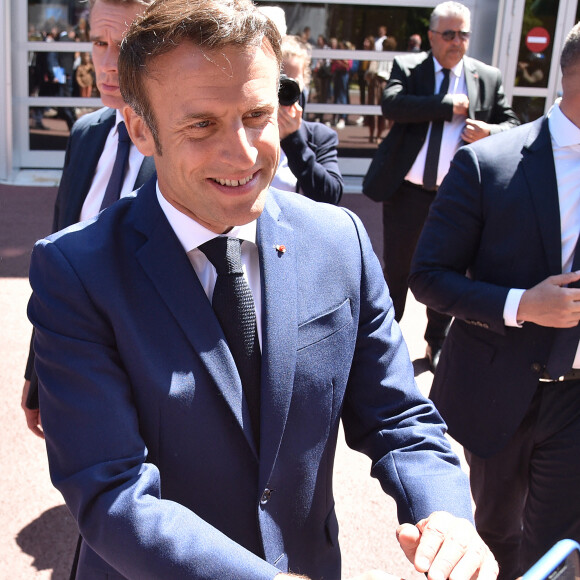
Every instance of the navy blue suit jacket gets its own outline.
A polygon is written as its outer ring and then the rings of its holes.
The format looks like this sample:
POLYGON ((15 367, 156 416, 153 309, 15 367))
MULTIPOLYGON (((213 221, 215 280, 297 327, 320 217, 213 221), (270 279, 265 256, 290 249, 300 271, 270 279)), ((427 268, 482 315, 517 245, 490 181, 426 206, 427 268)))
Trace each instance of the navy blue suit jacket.
POLYGON ((33 252, 30 276, 33 291, 28 314, 34 325, 42 414, 52 480, 62 493, 83 536, 78 578, 114 577, 145 578, 229 578, 237 580, 267 578, 289 569, 317 578, 340 578, 340 557, 332 485, 333 462, 340 419, 350 446, 371 456, 373 474, 397 503, 400 520, 415 522, 440 508, 471 519, 471 505, 466 480, 444 436, 444 425, 431 403, 420 395, 414 383, 412 366, 394 315, 378 260, 359 219, 345 209, 318 203, 292 193, 271 190, 257 227, 263 297, 262 330, 261 437, 258 457, 239 377, 217 319, 187 256, 157 202, 154 178, 135 197, 122 199, 92 220, 38 242, 33 252), (282 243, 286 253, 275 250, 282 243))
POLYGON ((531 401, 548 358, 554 337, 554 329, 527 322, 521 328, 505 327, 503 309, 510 288, 529 289, 549 276, 561 273, 561 237, 558 193, 551 141, 547 119, 540 119, 503 134, 489 137, 458 151, 433 203, 416 250, 409 286, 417 299, 438 311, 448 313, 455 318, 444 345, 430 395, 448 424, 451 435, 472 452, 483 457, 488 457, 502 448, 518 427, 531 401))
POLYGON ((299 186, 307 197, 316 201, 334 204, 339 204, 343 191, 343 180, 338 161, 338 153, 337 149, 339 141, 336 131, 319 122, 310 122, 303 120, 299 129, 281 140, 281 146, 288 159, 288 166, 297 180, 299 186))
MULTIPOLYGON (((56 232, 78 222, 84 202, 88 194, 101 156, 108 136, 115 123, 116 109, 105 107, 79 118, 73 127, 67 145, 63 170, 55 204, 53 219, 52 232, 56 232)), ((38 394, 36 378, 34 374, 34 353, 31 347, 24 376, 31 382, 26 405, 30 408, 38 408, 38 394)), ((152 157, 145 157, 133 188, 138 188, 146 182, 155 171, 154 161, 152 157)))

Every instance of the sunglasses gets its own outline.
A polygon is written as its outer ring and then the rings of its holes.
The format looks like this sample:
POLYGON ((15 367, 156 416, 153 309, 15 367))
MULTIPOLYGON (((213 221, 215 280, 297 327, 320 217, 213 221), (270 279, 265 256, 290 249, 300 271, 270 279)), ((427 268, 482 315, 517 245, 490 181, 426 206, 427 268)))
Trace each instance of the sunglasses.
POLYGON ((467 40, 470 38, 471 32, 467 31, 462 31, 446 30, 441 32, 434 30, 430 31, 434 33, 440 34, 445 41, 449 42, 454 40, 457 34, 461 40, 467 40))

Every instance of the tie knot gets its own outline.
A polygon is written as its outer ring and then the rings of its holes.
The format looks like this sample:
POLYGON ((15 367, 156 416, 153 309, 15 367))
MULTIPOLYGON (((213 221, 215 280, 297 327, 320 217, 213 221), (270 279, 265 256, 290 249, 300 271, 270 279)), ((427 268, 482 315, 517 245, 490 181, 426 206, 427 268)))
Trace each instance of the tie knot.
POLYGON ((449 77, 450 69, 444 68, 441 69, 445 79, 449 77))
POLYGON ((201 250, 216 269, 218 275, 229 274, 242 274, 241 251, 241 246, 242 240, 231 237, 219 236, 199 246, 199 250, 201 250))
POLYGON ((118 135, 119 142, 130 142, 130 138, 125 124, 122 120, 118 125, 117 127, 118 135))

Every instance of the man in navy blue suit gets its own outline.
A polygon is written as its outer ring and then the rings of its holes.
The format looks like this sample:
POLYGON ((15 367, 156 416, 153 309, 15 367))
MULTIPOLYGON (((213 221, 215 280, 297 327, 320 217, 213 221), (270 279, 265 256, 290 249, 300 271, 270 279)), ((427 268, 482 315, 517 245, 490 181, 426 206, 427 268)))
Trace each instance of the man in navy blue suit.
MULTIPOLYGON (((91 0, 89 4, 91 30, 90 39, 93 44, 92 57, 95 67, 96 81, 102 101, 105 107, 82 117, 75 124, 68 140, 63 171, 56 200, 53 219, 52 233, 93 216, 100 210, 106 186, 112 173, 118 141, 118 125, 122 120, 120 109, 124 105, 118 84, 117 62, 121 40, 130 23, 153 0, 91 0)), ((34 367, 34 353, 31 348, 25 374, 22 404, 29 430, 42 438, 41 420, 38 403, 38 392, 34 367)), ((154 163, 152 158, 145 157, 131 144, 120 197, 125 196, 145 183, 154 171, 154 163)))
POLYGON ((496 562, 471 525, 471 503, 466 479, 444 436, 445 426, 431 403, 420 395, 377 259, 359 219, 347 210, 269 188, 278 163, 280 142, 277 121, 281 39, 274 25, 248 0, 164 0, 154 3, 130 29, 122 45, 119 63, 120 87, 127 106, 123 112, 132 139, 144 155, 153 155, 158 173, 134 196, 120 200, 94 218, 41 240, 32 252, 30 317, 35 327, 36 370, 52 481, 61 492, 82 533, 77 578, 226 578, 233 579, 284 578, 295 572, 319 579, 340 579, 340 553, 332 487, 333 462, 340 420, 349 445, 372 458, 372 473, 398 504, 400 544, 410 560, 433 579, 496 579, 496 562), (259 359, 255 366, 229 334, 230 320, 223 316, 224 277, 234 276, 236 291, 244 294, 245 331, 253 335, 248 351, 259 359), (226 246, 228 268, 213 253, 226 246))
POLYGON ((430 395, 448 424, 450 433, 467 449, 477 528, 500 562, 500 578, 515 579, 559 539, 567 537, 580 540, 580 360, 579 352, 580 289, 567 286, 580 280, 580 250, 577 245, 580 221, 580 27, 576 25, 566 40, 561 59, 563 96, 545 118, 460 149, 433 203, 414 257, 410 286, 417 299, 436 310, 456 317, 444 345, 430 395))

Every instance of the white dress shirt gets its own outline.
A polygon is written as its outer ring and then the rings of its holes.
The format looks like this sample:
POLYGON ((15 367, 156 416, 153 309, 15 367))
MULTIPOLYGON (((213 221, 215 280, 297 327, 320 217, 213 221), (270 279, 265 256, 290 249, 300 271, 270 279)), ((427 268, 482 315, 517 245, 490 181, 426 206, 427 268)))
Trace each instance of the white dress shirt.
MULTIPOLYGON (((455 114, 450 122, 444 122, 438 166, 437 179, 437 185, 440 185, 443 179, 448 172, 452 158, 462 142, 461 135, 465 126, 466 116, 455 114)), ((425 141, 405 179, 422 187, 425 167, 426 156, 433 123, 430 123, 425 141)), ((467 87, 465 77, 463 59, 449 71, 449 88, 446 94, 467 94, 467 87)), ((435 80, 434 94, 438 93, 444 77, 442 65, 434 58, 435 80)))
MULTIPOLYGON (((580 128, 570 121, 561 111, 558 100, 547 114, 554 159, 558 192, 560 214, 562 243, 562 272, 567 273, 571 271, 575 248, 580 230, 580 128)), ((522 326, 517 319, 517 312, 521 298, 526 289, 510 289, 504 308, 504 321, 507 326, 522 326)), ((573 362, 573 368, 580 368, 580 347, 573 362)))
MULTIPOLYGON (((117 109, 115 124, 109 133, 102 153, 98 162, 91 186, 83 205, 80 216, 81 221, 91 218, 99 213, 108 183, 111 176, 116 156, 118 144, 118 133, 117 126, 123 119, 121 114, 117 109)), ((120 196, 124 197, 128 195, 133 191, 135 182, 145 156, 139 152, 135 145, 131 144, 130 149, 128 164, 120 196)))
MULTIPOLYGON (((197 247, 219 235, 209 230, 177 209, 166 200, 162 194, 157 183, 157 197, 161 208, 184 249, 194 269, 208 298, 211 302, 217 276, 215 268, 199 248, 197 247)), ((234 227, 224 235, 244 240, 241 247, 241 256, 243 272, 252 292, 256 311, 257 328, 260 347, 262 343, 261 318, 261 285, 258 248, 256 242, 257 221, 255 220, 248 224, 234 227)))

